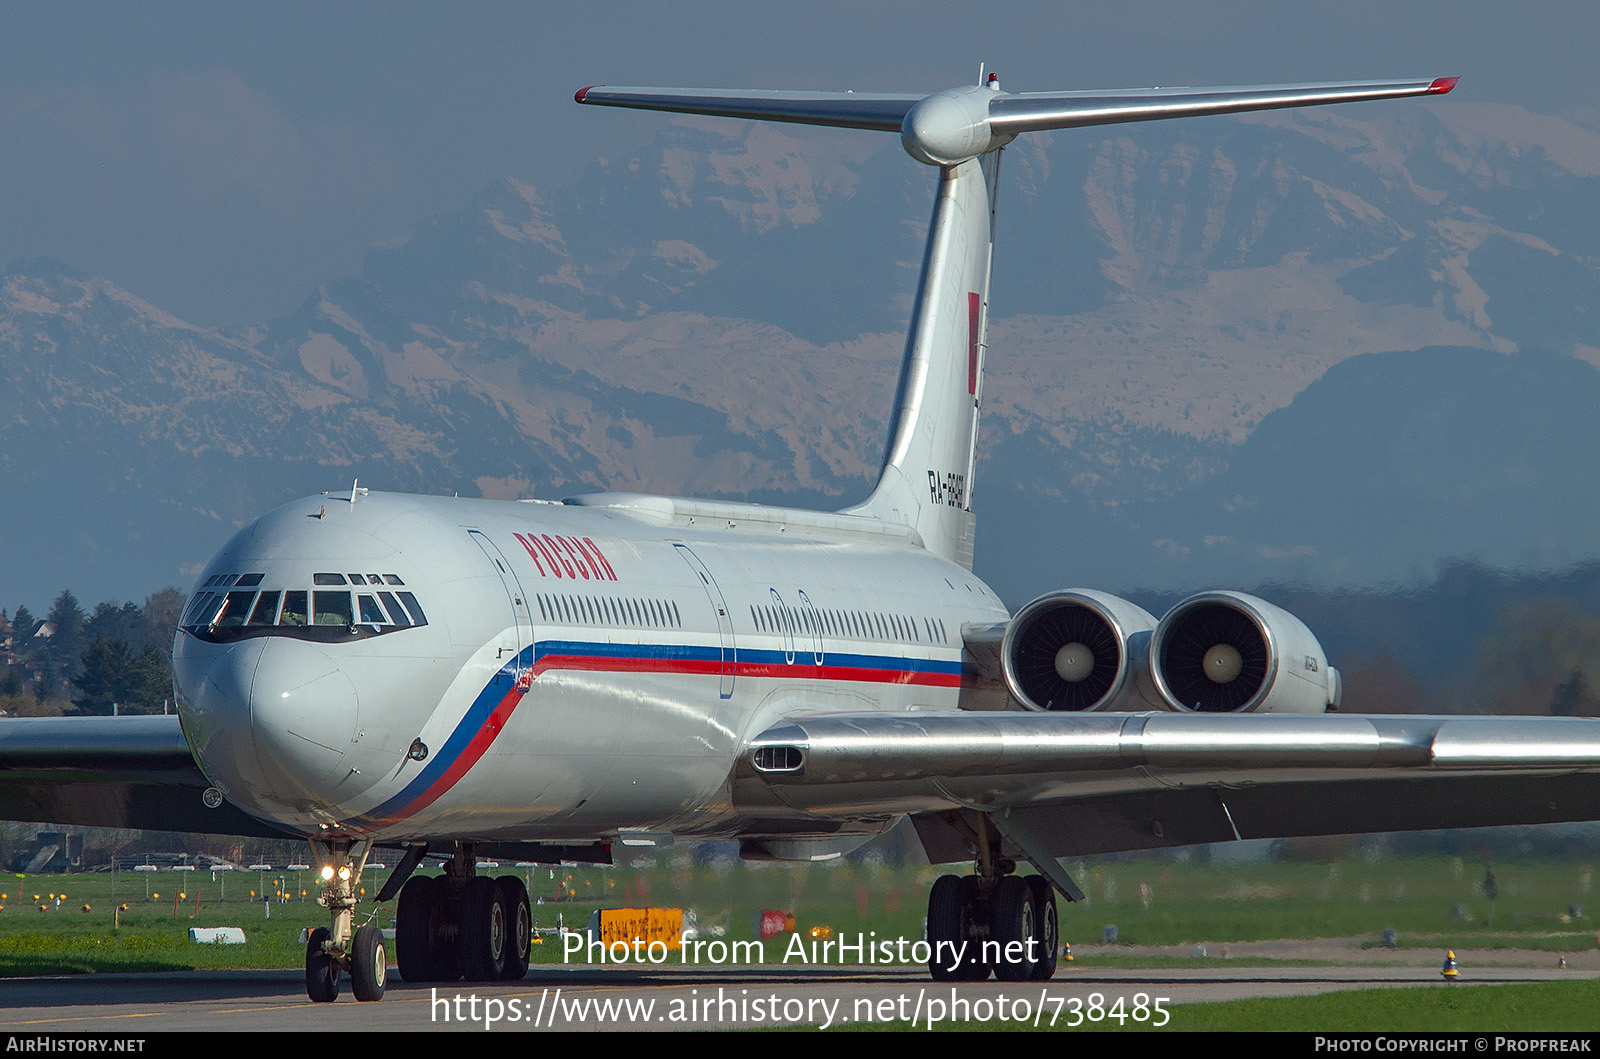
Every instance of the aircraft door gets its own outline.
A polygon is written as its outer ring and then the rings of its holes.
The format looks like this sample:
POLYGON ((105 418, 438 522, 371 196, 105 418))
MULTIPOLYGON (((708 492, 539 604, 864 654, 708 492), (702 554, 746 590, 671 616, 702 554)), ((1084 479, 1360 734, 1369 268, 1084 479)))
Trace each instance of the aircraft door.
POLYGON ((480 530, 468 529, 469 536, 483 553, 498 575, 510 607, 515 638, 515 647, 509 658, 505 657, 508 652, 502 647, 502 671, 511 674, 518 687, 526 689, 531 683, 533 628, 527 594, 523 590, 514 568, 497 546, 480 530))
POLYGON ((693 551, 685 544, 675 542, 674 547, 694 572, 716 616, 721 648, 721 662, 719 694, 724 700, 732 697, 734 687, 737 664, 737 648, 731 619, 726 602, 720 589, 710 571, 693 551))
POLYGON ((794 614, 776 588, 770 588, 769 592, 774 611, 780 622, 785 661, 785 665, 794 665, 796 657, 796 623, 794 614))
POLYGON ((820 615, 805 591, 800 590, 797 594, 800 601, 804 624, 810 634, 813 663, 820 667, 824 662, 824 650, 822 638, 823 627, 820 615))

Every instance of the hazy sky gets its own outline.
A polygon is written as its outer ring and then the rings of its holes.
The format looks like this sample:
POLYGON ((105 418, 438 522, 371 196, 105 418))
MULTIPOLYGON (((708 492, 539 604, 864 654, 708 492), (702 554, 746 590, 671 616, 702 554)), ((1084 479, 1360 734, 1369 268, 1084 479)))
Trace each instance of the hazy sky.
POLYGON ((586 161, 648 139, 662 117, 577 108, 572 91, 589 83, 884 90, 935 89, 972 80, 985 61, 1011 91, 1462 75, 1457 99, 1510 103, 1595 124, 1600 77, 1591 53, 1600 36, 1600 4, 1343 0, 1319 10, 1284 2, 960 3, 506 3, 38 3, 4 0, 0 69, 0 266, 43 255, 98 274, 193 322, 233 327, 294 309, 319 281, 360 271, 362 248, 464 204, 474 192, 509 174, 552 185, 572 180, 586 161))

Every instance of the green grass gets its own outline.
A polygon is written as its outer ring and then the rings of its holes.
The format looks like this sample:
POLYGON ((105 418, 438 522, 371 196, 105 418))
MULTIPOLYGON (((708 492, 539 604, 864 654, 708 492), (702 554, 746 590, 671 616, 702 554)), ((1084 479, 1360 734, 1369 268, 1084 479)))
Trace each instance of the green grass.
MULTIPOLYGON (((1066 1009, 1042 1015, 1039 1029, 1077 1032, 1085 1030, 1164 1032, 1286 1032, 1373 1033, 1396 1032, 1594 1032, 1600 1028, 1600 980, 1483 986, 1444 985, 1396 989, 1347 990, 1313 996, 1246 1000, 1201 1004, 1163 1005, 1171 1018, 1160 1028, 1151 1024, 1158 1017, 1148 1013, 1145 1020, 1104 1018, 1096 1022, 1066 1009)), ((932 1030, 959 1032, 1034 1031, 1033 1022, 952 1021, 933 1024, 932 1030)), ((852 1029, 875 1031, 929 1030, 924 1023, 891 1022, 854 1025, 852 1029)))
POLYGON ((1399 1032, 1406 1031, 1547 1032, 1600 1030, 1600 980, 1507 985, 1441 985, 1422 988, 1355 990, 1304 997, 1246 1000, 1212 1004, 1185 1005, 1174 1008, 1170 1028, 1191 1031, 1258 1031, 1399 1032))

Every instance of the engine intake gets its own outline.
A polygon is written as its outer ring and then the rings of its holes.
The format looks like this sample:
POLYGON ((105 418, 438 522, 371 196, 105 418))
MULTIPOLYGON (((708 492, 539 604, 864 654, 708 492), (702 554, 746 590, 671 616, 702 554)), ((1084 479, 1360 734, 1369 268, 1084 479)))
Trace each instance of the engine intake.
POLYGON ((1300 620, 1272 604, 1247 594, 1223 591, 1202 593, 1180 602, 1160 621, 1150 641, 1150 662, 1156 688, 1171 709, 1191 712, 1323 712, 1331 705, 1337 705, 1339 681, 1316 638, 1300 620))
POLYGON ((1149 708, 1158 701, 1146 675, 1146 644, 1156 624, 1154 617, 1134 604, 1109 594, 1087 590, 1064 590, 1039 597, 1022 608, 1008 625, 1001 648, 1005 678, 1012 696, 1028 710, 1073 711, 1149 708))

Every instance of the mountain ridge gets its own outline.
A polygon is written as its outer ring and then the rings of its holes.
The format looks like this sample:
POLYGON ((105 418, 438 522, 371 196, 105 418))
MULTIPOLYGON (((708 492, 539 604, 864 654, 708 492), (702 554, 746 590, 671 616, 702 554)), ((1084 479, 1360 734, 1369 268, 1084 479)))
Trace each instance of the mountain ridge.
MULTIPOLYGON (((229 333, 190 325, 107 280, 36 262, 0 274, 0 499, 35 519, 0 528, 0 547, 48 569, 83 570, 79 592, 136 596, 185 576, 237 527, 286 499, 358 477, 372 487, 510 497, 623 489, 840 507, 866 494, 881 456, 932 187, 928 174, 879 138, 701 121, 672 125, 628 156, 595 161, 576 185, 546 190, 509 177, 402 239, 369 248, 363 275, 328 281, 279 318, 229 333)), ((1386 349, 1399 388, 1408 351, 1453 346, 1458 358, 1537 347, 1600 364, 1594 222, 1580 204, 1600 187, 1600 137, 1554 118, 1454 104, 1371 117, 1330 110, 1132 128, 1113 136, 1041 136, 1006 151, 979 471, 980 569, 1013 605, 1055 584, 1150 585, 1305 576, 1381 579, 1448 559, 1425 539, 1368 540, 1350 562, 1306 563, 1303 549, 1330 553, 1335 541, 1288 530, 1361 521, 1372 500, 1246 482, 1251 439, 1342 363, 1386 349), (1260 521, 1240 526, 1207 490, 1261 493, 1260 521), (1064 526, 1101 558, 1071 563, 1038 538, 1064 526), (1236 542, 1232 558, 1202 561, 1207 536, 1236 542)), ((1595 533, 1559 525, 1535 551, 1563 561, 1600 549, 1595 533)), ((0 573, 0 596, 39 598, 38 571, 0 573)), ((1549 445, 1578 444, 1583 434, 1554 423, 1549 445)), ((1482 538, 1467 558, 1515 546, 1482 538)), ((1556 502, 1528 519, 1570 514, 1556 502)))

